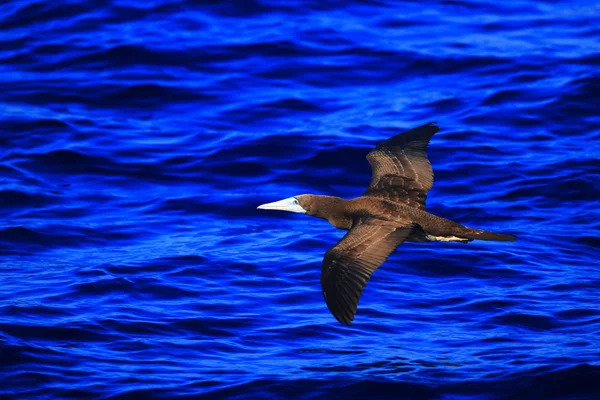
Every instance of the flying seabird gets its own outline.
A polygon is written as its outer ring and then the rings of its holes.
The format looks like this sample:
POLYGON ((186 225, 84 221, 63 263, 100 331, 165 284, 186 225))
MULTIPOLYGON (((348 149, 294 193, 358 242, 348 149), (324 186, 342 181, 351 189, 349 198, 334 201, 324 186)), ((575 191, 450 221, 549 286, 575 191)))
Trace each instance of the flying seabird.
POLYGON ((372 169, 372 178, 366 191, 359 197, 347 201, 338 197, 308 194, 299 195, 271 203, 260 205, 258 209, 281 210, 302 213, 327 220, 337 228, 349 231, 336 245, 326 252, 322 265, 321 280, 322 290, 326 304, 333 315, 339 322, 348 325, 353 321, 362 291, 373 273, 403 241, 422 242, 438 241, 466 243, 475 240, 516 241, 514 236, 470 228, 427 212, 425 202, 427 195, 433 184, 433 171, 426 154, 426 149, 432 136, 440 129, 434 122, 422 126, 406 131, 378 144, 367 156, 372 169))

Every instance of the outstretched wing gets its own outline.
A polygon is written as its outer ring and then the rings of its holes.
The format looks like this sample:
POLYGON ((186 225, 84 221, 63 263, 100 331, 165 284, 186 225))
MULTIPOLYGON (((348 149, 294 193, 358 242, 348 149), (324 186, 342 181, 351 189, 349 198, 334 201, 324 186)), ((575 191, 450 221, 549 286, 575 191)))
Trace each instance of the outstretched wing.
POLYGON ((426 154, 426 149, 431 138, 440 128, 433 122, 401 133, 381 143, 366 156, 372 168, 372 178, 369 186, 363 196, 377 197, 419 208, 425 210, 425 202, 427 195, 433 184, 433 171, 426 154))
POLYGON ((362 291, 373 273, 388 257, 410 234, 415 224, 408 220, 399 225, 392 225, 385 221, 373 219, 359 220, 346 235, 332 248, 325 255, 322 266, 321 283, 324 297, 329 309, 336 319, 342 323, 350 325, 354 318, 362 291))

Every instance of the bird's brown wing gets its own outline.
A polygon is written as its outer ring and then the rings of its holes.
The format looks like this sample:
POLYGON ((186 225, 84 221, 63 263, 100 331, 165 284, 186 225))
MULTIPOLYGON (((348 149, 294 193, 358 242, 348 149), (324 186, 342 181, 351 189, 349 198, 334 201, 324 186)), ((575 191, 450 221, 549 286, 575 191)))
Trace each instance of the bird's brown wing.
POLYGON ((332 248, 325 255, 322 266, 321 283, 324 297, 329 309, 336 319, 342 323, 350 325, 354 318, 362 291, 373 273, 388 257, 410 234, 415 224, 408 220, 393 225, 385 221, 374 219, 364 219, 356 222, 350 231, 332 248))
POLYGON ((426 149, 432 136, 440 129, 433 122, 425 125, 403 132, 381 143, 366 156, 372 168, 372 178, 369 186, 363 196, 377 197, 411 206, 425 210, 425 202, 427 195, 433 184, 433 171, 426 154, 426 149))

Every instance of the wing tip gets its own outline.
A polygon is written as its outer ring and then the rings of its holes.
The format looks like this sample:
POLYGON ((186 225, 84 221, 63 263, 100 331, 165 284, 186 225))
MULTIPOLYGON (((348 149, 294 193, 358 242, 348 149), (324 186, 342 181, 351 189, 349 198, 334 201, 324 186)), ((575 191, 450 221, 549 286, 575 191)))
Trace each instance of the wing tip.
POLYGON ((440 126, 434 120, 425 124, 400 132, 400 133, 381 142, 374 148, 379 149, 388 146, 400 145, 401 146, 411 146, 411 143, 417 143, 425 141, 425 145, 419 143, 418 147, 422 150, 427 147, 427 145, 432 136, 441 130, 440 126), (422 146, 425 147, 421 149, 422 146))
POLYGON ((338 321, 339 322, 344 325, 347 326, 351 326, 352 322, 354 321, 354 317, 350 318, 345 317, 341 315, 334 315, 338 321))
POLYGON ((441 130, 440 126, 438 125, 436 121, 431 121, 433 122, 429 122, 423 125, 422 127, 429 127, 434 128, 435 133, 436 133, 441 130))

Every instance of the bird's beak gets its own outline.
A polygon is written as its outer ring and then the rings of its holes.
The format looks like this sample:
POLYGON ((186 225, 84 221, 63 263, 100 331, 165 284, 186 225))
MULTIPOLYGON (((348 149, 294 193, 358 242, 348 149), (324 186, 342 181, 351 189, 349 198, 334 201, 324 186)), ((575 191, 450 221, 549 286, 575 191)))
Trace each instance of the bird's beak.
POLYGON ((278 201, 261 205, 256 208, 261 209, 278 210, 294 212, 299 213, 306 213, 307 211, 299 205, 298 200, 293 197, 278 201))

